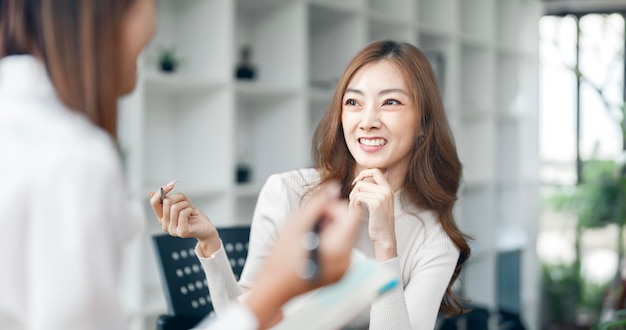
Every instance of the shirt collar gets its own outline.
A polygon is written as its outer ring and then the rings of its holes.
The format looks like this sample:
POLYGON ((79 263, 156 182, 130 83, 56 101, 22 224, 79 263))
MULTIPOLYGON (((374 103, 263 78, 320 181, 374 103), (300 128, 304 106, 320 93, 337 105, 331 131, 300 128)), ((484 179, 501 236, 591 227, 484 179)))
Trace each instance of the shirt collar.
POLYGON ((0 59, 0 95, 17 96, 27 95, 30 97, 41 97, 58 99, 54 88, 42 62, 33 56, 29 55, 12 55, 0 59))

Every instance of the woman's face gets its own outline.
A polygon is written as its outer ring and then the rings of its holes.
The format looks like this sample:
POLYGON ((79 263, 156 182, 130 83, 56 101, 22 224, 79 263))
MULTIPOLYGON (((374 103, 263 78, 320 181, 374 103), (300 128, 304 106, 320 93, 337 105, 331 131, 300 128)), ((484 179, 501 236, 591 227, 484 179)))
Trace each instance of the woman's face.
POLYGON ((357 173, 364 169, 378 168, 403 177, 406 173, 411 153, 418 134, 420 113, 413 99, 403 76, 394 64, 385 59, 362 66, 353 76, 349 82, 343 97, 342 114, 342 124, 346 143, 357 164, 357 173))
POLYGON ((131 0, 133 2, 127 10, 122 19, 121 36, 121 76, 120 95, 124 95, 130 93, 135 88, 137 77, 137 60, 139 55, 143 49, 148 43, 154 34, 156 17, 156 7, 155 0, 131 0))

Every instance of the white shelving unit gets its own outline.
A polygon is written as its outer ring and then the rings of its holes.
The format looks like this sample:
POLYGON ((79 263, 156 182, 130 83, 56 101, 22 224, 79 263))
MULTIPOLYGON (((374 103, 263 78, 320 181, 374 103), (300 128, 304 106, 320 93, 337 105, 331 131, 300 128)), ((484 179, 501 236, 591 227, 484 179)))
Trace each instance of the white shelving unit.
POLYGON ((525 320, 533 324, 538 297, 537 269, 534 246, 538 209, 537 108, 537 21, 543 9, 539 2, 522 0, 158 0, 158 26, 155 38, 141 58, 138 89, 121 102, 120 139, 126 154, 126 166, 131 188, 145 203, 148 225, 143 238, 129 256, 132 274, 127 295, 133 304, 133 329, 153 329, 157 315, 166 311, 149 235, 162 231, 151 214, 145 193, 173 179, 178 179, 177 190, 186 193, 219 227, 250 222, 258 193, 265 179, 272 173, 311 165, 310 150, 312 134, 328 104, 337 80, 352 56, 369 42, 382 39, 394 39, 416 43, 432 60, 438 74, 448 115, 464 166, 464 183, 456 212, 461 228, 476 238, 474 255, 464 271, 462 285, 465 296, 476 302, 496 307, 496 282, 497 224, 504 221, 521 229, 531 238, 524 253, 522 303, 525 320), (238 81, 234 77, 239 51, 243 45, 250 45, 257 76, 254 81, 238 81), (159 49, 172 46, 184 60, 179 70, 172 74, 159 73, 155 61, 159 49), (236 168, 241 161, 252 167, 250 183, 236 184, 236 168))

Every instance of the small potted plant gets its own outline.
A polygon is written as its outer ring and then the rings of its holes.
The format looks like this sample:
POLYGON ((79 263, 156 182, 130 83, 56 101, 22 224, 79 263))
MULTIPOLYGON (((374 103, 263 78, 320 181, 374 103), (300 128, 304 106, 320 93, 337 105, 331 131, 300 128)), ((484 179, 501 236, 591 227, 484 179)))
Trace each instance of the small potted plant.
POLYGON ((160 51, 158 58, 158 62, 159 68, 162 72, 168 73, 172 73, 176 71, 181 62, 181 60, 176 54, 175 50, 172 48, 165 48, 160 51))

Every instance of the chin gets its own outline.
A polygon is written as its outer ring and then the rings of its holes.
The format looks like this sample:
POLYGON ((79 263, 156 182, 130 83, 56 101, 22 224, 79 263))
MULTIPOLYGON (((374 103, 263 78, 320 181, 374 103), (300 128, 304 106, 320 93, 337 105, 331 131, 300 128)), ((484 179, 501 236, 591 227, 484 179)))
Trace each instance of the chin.
POLYGON ((124 79, 120 87, 120 91, 119 94, 120 96, 124 96, 129 94, 133 92, 136 86, 137 81, 137 77, 136 74, 131 77, 128 77, 128 79, 124 79))
POLYGON ((367 169, 377 168, 382 169, 387 167, 387 164, 379 162, 369 160, 359 161, 357 159, 357 165, 362 168, 367 169))

